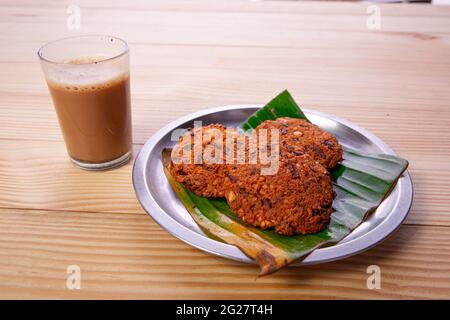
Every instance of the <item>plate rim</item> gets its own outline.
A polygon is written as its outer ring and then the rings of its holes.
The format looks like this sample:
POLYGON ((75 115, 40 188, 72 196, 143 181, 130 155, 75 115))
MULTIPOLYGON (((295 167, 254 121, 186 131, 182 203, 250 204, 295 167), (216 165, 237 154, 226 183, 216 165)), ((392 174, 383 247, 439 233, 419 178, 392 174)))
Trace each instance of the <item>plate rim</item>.
MULTIPOLYGON (((139 152, 133 165, 132 174, 132 180, 136 196, 141 206, 152 219, 173 236, 194 247, 214 255, 242 262, 256 264, 253 260, 244 254, 238 247, 211 239, 192 230, 175 220, 160 207, 149 190, 146 183, 145 174, 149 155, 161 138, 185 122, 194 120, 199 117, 218 112, 240 109, 258 109, 264 104, 234 104, 206 109, 185 115, 165 125, 149 138, 139 152)), ((316 249, 303 260, 291 265, 293 266, 317 264, 339 260, 361 253, 379 244, 395 232, 407 217, 413 201, 413 186, 411 178, 406 169, 394 189, 401 188, 394 208, 402 208, 395 214, 389 214, 388 218, 371 230, 359 237, 348 241, 344 241, 351 233, 339 242, 339 246, 334 246, 316 249)), ((367 137, 379 147, 384 154, 396 155, 394 151, 378 137, 366 129, 345 119, 307 108, 301 108, 307 114, 315 115, 341 123, 367 137)))

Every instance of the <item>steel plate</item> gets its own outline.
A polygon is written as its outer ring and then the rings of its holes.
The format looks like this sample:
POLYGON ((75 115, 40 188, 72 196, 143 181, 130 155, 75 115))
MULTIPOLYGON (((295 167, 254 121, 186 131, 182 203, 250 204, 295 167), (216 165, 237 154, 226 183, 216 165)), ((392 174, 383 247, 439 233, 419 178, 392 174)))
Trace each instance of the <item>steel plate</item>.
MULTIPOLYGON (((174 236, 191 245, 207 252, 226 258, 249 263, 255 263, 235 246, 211 239, 203 233, 173 192, 164 174, 161 159, 162 148, 171 147, 176 143, 170 139, 173 129, 193 127, 193 120, 201 120, 206 125, 212 123, 221 123, 227 126, 236 126, 262 106, 259 105, 233 105, 206 110, 188 115, 170 123, 162 128, 147 141, 135 161, 133 171, 133 182, 137 198, 147 213, 160 225, 174 236)), ((409 175, 406 171, 399 180, 396 186, 389 196, 373 214, 349 235, 336 245, 330 247, 318 249, 297 265, 317 264, 340 259, 354 255, 377 245, 397 229, 405 219, 412 203, 413 193, 412 183, 409 175)), ((306 109, 304 111, 310 121, 335 135, 341 144, 365 152, 396 155, 383 141, 368 131, 346 120, 319 112, 306 109)))

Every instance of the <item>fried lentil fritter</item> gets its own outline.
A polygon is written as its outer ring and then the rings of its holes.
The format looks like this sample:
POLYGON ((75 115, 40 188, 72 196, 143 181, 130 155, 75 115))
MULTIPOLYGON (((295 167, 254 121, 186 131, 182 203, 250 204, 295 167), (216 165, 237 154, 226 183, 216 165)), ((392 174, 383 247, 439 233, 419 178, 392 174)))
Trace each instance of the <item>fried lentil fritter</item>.
POLYGON ((331 179, 326 169, 307 154, 290 159, 280 158, 278 173, 271 175, 261 175, 260 170, 261 165, 243 165, 231 167, 230 173, 233 177, 234 182, 231 186, 231 190, 227 191, 225 195, 228 203, 231 208, 244 222, 263 229, 274 228, 276 232, 285 235, 317 233, 328 225, 332 211, 332 203, 334 195, 331 179))
MULTIPOLYGON (((342 149, 334 136, 304 120, 288 118, 282 118, 272 121, 266 121, 257 128, 256 133, 260 133, 262 129, 267 129, 269 136, 266 142, 270 151, 275 145, 280 149, 278 169, 274 174, 264 175, 262 170, 267 164, 249 164, 249 155, 260 151, 254 149, 250 152, 249 140, 244 138, 244 148, 246 152, 246 164, 237 164, 236 158, 226 160, 227 146, 226 142, 227 134, 233 138, 241 137, 236 130, 230 130, 219 124, 215 124, 191 130, 180 138, 172 153, 172 163, 170 169, 173 176, 188 189, 201 196, 210 197, 225 197, 232 210, 246 223, 263 229, 274 228, 276 232, 285 235, 316 233, 325 228, 329 223, 332 212, 333 192, 331 179, 327 170, 333 168, 342 158, 342 149), (205 163, 202 154, 212 147, 216 150, 223 150, 223 155, 210 154, 217 159, 221 159, 220 163, 205 163), (203 137, 201 145, 200 160, 194 150, 194 139, 195 135, 203 137), (270 136, 272 129, 278 129, 280 140, 274 144, 270 136), (180 163, 180 158, 185 154, 192 163, 180 163)), ((234 146, 233 158, 238 147, 234 146)))
MULTIPOLYGON (((212 124, 207 126, 193 128, 180 137, 178 142, 172 151, 172 163, 170 167, 171 174, 188 189, 201 196, 208 197, 224 197, 225 191, 231 188, 231 181, 228 175, 228 169, 226 163, 226 130, 224 126, 219 124, 212 124), (194 151, 194 143, 196 135, 202 137, 200 153, 194 151), (205 152, 211 155, 211 160, 207 162, 204 158, 205 152), (223 150, 223 155, 217 154, 217 159, 215 159, 217 150, 223 150), (208 149, 213 152, 208 153, 208 149), (186 163, 189 159, 191 163, 186 163)), ((228 129, 230 134, 237 135, 237 131, 228 129)))
POLYGON ((275 129, 279 129, 280 145, 280 149, 281 157, 285 157, 289 158, 300 155, 307 154, 328 169, 331 169, 336 166, 338 162, 342 160, 342 148, 333 135, 323 130, 317 126, 304 120, 284 117, 273 120, 269 120, 264 122, 257 127, 257 130, 266 129, 266 130, 275 129))

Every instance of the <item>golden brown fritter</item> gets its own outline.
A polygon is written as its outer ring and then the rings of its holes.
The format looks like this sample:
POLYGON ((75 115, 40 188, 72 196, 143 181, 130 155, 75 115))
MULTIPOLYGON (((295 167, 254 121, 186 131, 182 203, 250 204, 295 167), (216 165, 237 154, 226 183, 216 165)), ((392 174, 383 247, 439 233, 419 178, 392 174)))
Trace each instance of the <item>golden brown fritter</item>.
POLYGON ((303 120, 287 118, 281 118, 274 121, 266 121, 259 126, 252 137, 239 135, 236 130, 230 130, 219 124, 215 124, 191 130, 180 138, 172 153, 172 163, 170 169, 173 176, 188 189, 199 195, 207 197, 225 197, 232 210, 246 223, 263 229, 274 228, 276 232, 285 235, 316 233, 327 227, 330 219, 334 194, 330 177, 327 168, 333 168, 342 158, 342 149, 334 136, 303 120), (262 129, 268 129, 268 136, 263 147, 268 145, 268 155, 273 156, 272 151, 279 149, 277 170, 271 174, 264 175, 268 166, 273 166, 273 162, 264 164, 249 164, 249 158, 260 157, 262 145, 255 146, 255 136, 261 144, 262 129), (229 139, 240 137, 240 147, 233 145, 232 159, 227 158, 227 133, 229 139), (236 152, 238 148, 245 149, 245 164, 237 164, 236 152), (199 153, 194 151, 194 136, 202 136, 199 153), (209 153, 214 162, 222 159, 221 163, 205 163, 204 153, 209 153), (277 130, 280 140, 275 142, 271 140, 272 129, 277 130), (192 163, 182 163, 183 156, 192 163), (224 154, 215 154, 216 150, 222 150, 224 154))
POLYGON ((227 201, 231 208, 244 222, 263 229, 274 228, 276 232, 285 235, 317 233, 328 225, 332 211, 333 192, 331 179, 326 169, 307 155, 303 155, 290 159, 284 158, 280 159, 278 172, 273 175, 261 175, 260 169, 261 165, 246 165, 234 166, 230 168, 230 173, 234 182, 230 191, 225 194, 227 201))
POLYGON ((331 134, 323 130, 317 126, 304 120, 284 117, 273 120, 269 120, 264 122, 257 127, 257 130, 266 129, 266 130, 275 129, 279 129, 280 145, 280 150, 281 156, 289 158, 300 155, 307 154, 328 169, 335 167, 338 162, 342 160, 342 148, 335 137, 331 134))
MULTIPOLYGON (((178 142, 172 151, 172 163, 170 167, 171 173, 177 181, 181 183, 188 189, 201 196, 208 197, 224 197, 225 191, 230 189, 231 180, 228 176, 228 169, 226 163, 226 130, 224 126, 219 124, 213 124, 206 126, 192 129, 180 137, 178 142), (202 137, 200 152, 194 151, 194 146, 195 136, 202 137), (205 161, 204 153, 211 156, 205 161), (222 150, 222 155, 214 153, 219 150, 222 150)), ((229 133, 237 136, 236 130, 230 130, 229 133)))

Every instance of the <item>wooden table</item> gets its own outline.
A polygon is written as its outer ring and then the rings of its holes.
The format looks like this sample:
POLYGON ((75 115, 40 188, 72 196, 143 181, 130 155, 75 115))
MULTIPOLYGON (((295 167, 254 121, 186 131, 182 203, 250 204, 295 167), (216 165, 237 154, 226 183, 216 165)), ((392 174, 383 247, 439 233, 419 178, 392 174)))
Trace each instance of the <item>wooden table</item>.
POLYGON ((381 30, 367 30, 367 4, 312 2, 278 2, 225 1, 219 2, 115 1, 109 0, 81 1, 81 30, 66 29, 66 4, 47 0, 38 5, 35 1, 2 0, 0 14, 0 213, 0 298, 270 298, 450 298, 450 8, 425 5, 381 5, 381 30), (131 178, 132 163, 116 170, 105 172, 87 172, 76 168, 69 162, 53 108, 36 55, 38 47, 51 39, 86 33, 114 34, 125 39, 130 43, 132 62, 132 95, 135 156, 145 141, 163 125, 183 115, 206 108, 235 103, 263 103, 287 87, 302 105, 351 120, 370 130, 384 140, 401 156, 409 160, 415 191, 414 205, 404 225, 388 240, 367 252, 341 261, 303 268, 287 268, 273 275, 256 279, 257 267, 215 257, 184 244, 159 227, 142 209, 135 198, 131 178), (382 273, 381 290, 369 290, 366 285, 368 265, 379 265, 382 273), (66 289, 67 268, 71 264, 81 268, 81 290, 66 289))

